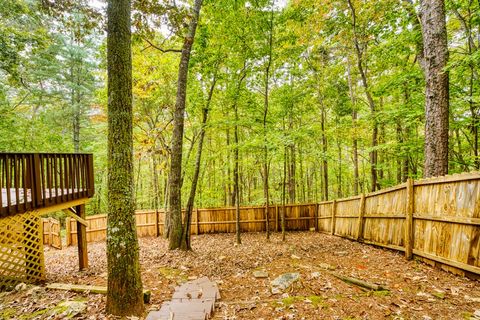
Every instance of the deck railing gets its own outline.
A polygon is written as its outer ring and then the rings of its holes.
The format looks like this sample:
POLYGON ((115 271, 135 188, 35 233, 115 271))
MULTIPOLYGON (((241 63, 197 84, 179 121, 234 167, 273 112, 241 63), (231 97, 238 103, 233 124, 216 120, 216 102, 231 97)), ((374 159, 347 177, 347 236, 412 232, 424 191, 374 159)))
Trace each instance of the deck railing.
POLYGON ((93 154, 39 153, 0 153, 0 201, 1 205, 0 212, 0 217, 5 217, 74 200, 94 196, 93 154))

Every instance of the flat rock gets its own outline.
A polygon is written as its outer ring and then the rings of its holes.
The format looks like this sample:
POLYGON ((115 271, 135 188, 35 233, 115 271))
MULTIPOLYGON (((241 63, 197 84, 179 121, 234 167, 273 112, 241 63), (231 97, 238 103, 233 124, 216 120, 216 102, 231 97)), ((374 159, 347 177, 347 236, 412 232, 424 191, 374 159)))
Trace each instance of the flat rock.
POLYGON ((87 309, 87 305, 86 302, 80 301, 64 301, 57 305, 56 309, 61 310, 61 314, 67 316, 65 317, 70 317, 70 318, 82 313, 87 309))
POLYGON ((300 279, 300 274, 298 273, 286 273, 281 275, 275 279, 271 282, 271 291, 273 294, 277 294, 290 287, 292 284, 300 279))
POLYGON ((23 291, 27 289, 29 287, 24 283, 20 283, 15 286, 15 291, 23 291))
POLYGON ((469 319, 474 320, 480 320, 480 310, 476 310, 473 314, 473 316, 469 319))
POLYGON ((268 272, 264 271, 258 271, 258 270, 253 272, 253 276, 256 278, 268 278, 268 272))

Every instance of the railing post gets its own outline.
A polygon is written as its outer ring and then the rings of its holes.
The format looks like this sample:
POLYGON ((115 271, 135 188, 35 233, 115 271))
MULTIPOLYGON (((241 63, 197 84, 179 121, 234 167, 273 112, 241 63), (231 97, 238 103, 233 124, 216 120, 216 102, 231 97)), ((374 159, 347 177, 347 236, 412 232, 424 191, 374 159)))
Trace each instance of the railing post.
POLYGON ((357 231, 357 235, 356 239, 357 241, 363 238, 364 224, 365 204, 365 194, 362 193, 361 196, 360 200, 359 213, 358 224, 357 231))
POLYGON ((32 203, 34 203, 36 207, 42 206, 43 202, 42 189, 42 183, 41 162, 40 155, 38 154, 34 154, 33 159, 33 178, 34 176, 32 183, 32 203))
POLYGON ((94 193, 94 167, 93 156, 92 154, 88 154, 87 157, 87 168, 88 184, 87 188, 88 192, 88 197, 93 197, 94 193))
POLYGON ((413 245, 414 241, 413 226, 414 201, 414 180, 411 178, 409 178, 406 183, 406 198, 407 196, 406 210, 405 233, 405 237, 404 241, 405 245, 405 256, 407 260, 411 260, 413 256, 413 245))
POLYGON ((335 235, 336 217, 336 209, 337 204, 336 200, 333 200, 332 207, 331 227, 331 234, 334 235, 335 235))

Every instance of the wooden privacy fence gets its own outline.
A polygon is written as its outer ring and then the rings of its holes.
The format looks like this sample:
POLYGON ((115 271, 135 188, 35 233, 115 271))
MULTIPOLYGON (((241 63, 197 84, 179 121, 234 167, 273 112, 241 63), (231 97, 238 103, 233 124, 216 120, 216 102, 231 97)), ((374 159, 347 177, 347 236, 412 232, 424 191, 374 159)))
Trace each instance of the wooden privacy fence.
MULTIPOLYGON (((415 255, 432 263, 439 262, 443 268, 456 273, 480 275, 480 173, 462 174, 415 181, 409 179, 406 183, 384 190, 348 198, 312 204, 285 205, 286 231, 315 229, 315 230, 366 243, 403 251, 408 259, 415 255)), ((211 209, 194 209, 191 232, 195 234, 235 232, 235 208, 215 208, 211 209)), ((137 232, 139 236, 157 236, 163 234, 164 212, 146 211, 136 211, 137 232)), ((266 230, 265 207, 240 207, 241 232, 260 232, 266 230)), ((88 216, 87 241, 99 241, 106 239, 106 215, 88 216)), ((268 209, 271 231, 280 231, 282 206, 272 204, 268 209)), ((76 221, 67 218, 67 245, 76 243, 76 221)))
POLYGON ((48 218, 42 218, 43 230, 43 244, 46 245, 51 245, 49 246, 59 249, 63 248, 62 247, 62 241, 60 231, 61 228, 60 223, 57 219, 50 217, 48 218))
MULTIPOLYGON (((211 208, 209 209, 194 209, 192 217, 192 221, 191 234, 223 233, 235 232, 235 208, 211 208)), ((296 230, 308 230, 315 227, 315 221, 317 204, 285 205, 286 225, 286 229, 291 231, 296 230)), ((139 237, 154 236, 158 236, 163 235, 165 216, 163 209, 157 212, 154 210, 140 210, 135 213, 136 221, 137 233, 139 237)), ((250 207, 240 207, 241 232, 258 232, 265 231, 265 206, 252 206, 250 207)), ((106 239, 107 216, 103 214, 86 217, 88 222, 87 233, 87 242, 102 241, 106 239)), ((282 207, 274 205, 269 207, 269 211, 270 227, 272 231, 276 231, 281 230, 281 213, 282 207)), ((75 220, 68 217, 66 219, 66 237, 67 245, 71 245, 76 244, 76 233, 77 224, 75 220)))

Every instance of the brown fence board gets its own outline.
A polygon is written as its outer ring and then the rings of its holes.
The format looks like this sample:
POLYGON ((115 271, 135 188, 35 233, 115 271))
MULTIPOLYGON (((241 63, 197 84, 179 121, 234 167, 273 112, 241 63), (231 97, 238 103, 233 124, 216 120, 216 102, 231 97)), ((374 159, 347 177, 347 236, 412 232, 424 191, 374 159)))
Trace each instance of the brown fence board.
MULTIPOLYGON (((342 237, 405 252, 408 258, 405 238, 408 233, 413 241, 410 252, 432 264, 440 263, 443 269, 461 274, 468 272, 480 275, 480 173, 469 173, 464 175, 458 175, 415 181, 411 181, 408 190, 412 190, 411 204, 407 203, 407 183, 373 193, 332 201, 327 201, 316 204, 271 205, 268 210, 271 231, 281 230, 281 215, 285 209, 286 231, 307 230, 317 227, 320 232, 331 233, 333 221, 335 234, 342 237), (407 230, 407 221, 411 221, 412 231, 407 230), (410 216, 406 210, 411 210, 410 216)), ((211 208, 193 210, 191 234, 199 234, 235 232, 235 208, 211 208)), ((264 232, 266 227, 265 218, 265 208, 261 206, 240 207, 241 232, 264 232)), ((154 210, 136 211, 137 228, 139 236, 156 236, 157 224, 162 235, 165 218, 163 210, 159 210, 158 221, 154 210)), ((87 238, 89 242, 106 240, 106 215, 88 216, 87 238)), ((76 244, 76 222, 67 218, 67 243, 76 244)))

